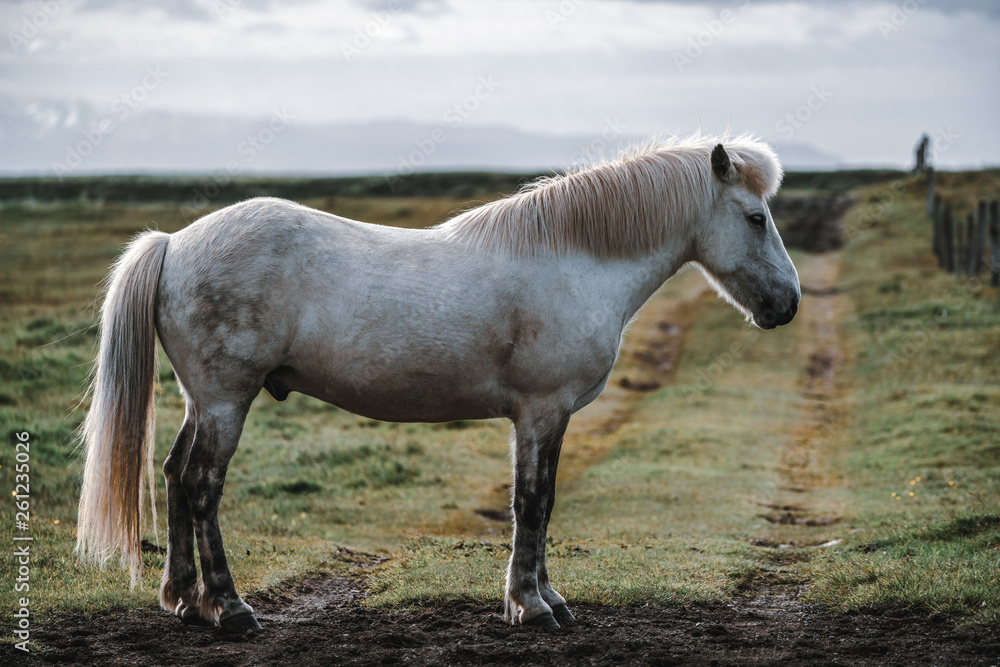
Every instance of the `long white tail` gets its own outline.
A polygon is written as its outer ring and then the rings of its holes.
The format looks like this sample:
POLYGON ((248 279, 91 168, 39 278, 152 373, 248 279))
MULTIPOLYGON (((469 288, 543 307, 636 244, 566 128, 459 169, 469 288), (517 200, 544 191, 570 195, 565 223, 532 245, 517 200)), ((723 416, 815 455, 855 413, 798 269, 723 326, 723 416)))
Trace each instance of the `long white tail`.
POLYGON ((101 313, 99 353, 92 375, 90 410, 81 428, 86 458, 78 516, 76 552, 80 558, 104 565, 120 550, 122 566, 130 570, 134 586, 141 573, 141 534, 144 504, 144 468, 148 479, 154 528, 156 520, 153 462, 155 407, 154 395, 158 364, 156 345, 155 307, 159 281, 169 237, 166 233, 150 231, 138 236, 116 262, 109 277, 109 286, 101 313))

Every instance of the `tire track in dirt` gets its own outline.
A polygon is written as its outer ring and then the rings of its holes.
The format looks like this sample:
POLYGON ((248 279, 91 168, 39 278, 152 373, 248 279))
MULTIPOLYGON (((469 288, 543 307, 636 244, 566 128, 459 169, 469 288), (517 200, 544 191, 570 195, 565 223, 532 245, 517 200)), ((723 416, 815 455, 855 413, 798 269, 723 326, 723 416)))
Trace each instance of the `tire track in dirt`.
POLYGON ((795 354, 802 368, 799 389, 802 406, 794 422, 790 424, 775 482, 762 500, 757 501, 761 515, 768 523, 767 527, 748 541, 761 548, 762 570, 742 586, 743 591, 755 595, 751 605, 778 613, 792 611, 808 588, 808 582, 796 572, 795 565, 809 561, 816 550, 836 546, 842 541, 833 534, 843 517, 844 509, 838 492, 844 485, 834 461, 848 414, 843 400, 844 386, 841 370, 845 359, 845 339, 839 325, 849 304, 837 288, 840 271, 840 252, 809 256, 798 266, 804 291, 812 295, 804 298, 797 317, 798 333, 795 354))

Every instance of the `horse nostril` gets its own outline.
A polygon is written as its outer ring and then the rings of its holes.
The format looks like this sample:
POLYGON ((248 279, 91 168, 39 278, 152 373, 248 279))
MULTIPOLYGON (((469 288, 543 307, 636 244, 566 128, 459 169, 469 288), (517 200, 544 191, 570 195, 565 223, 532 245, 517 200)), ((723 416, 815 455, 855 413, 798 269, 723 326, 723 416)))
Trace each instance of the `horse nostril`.
POLYGON ((796 301, 791 302, 787 310, 782 314, 781 321, 778 323, 782 325, 790 323, 794 318, 797 312, 799 303, 796 299, 796 301))

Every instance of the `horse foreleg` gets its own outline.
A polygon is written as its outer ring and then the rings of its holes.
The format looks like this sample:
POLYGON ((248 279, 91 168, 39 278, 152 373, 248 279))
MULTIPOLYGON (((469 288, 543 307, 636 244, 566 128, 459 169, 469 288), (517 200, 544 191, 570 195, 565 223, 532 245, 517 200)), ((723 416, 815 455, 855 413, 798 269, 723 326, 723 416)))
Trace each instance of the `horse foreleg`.
POLYGON ((168 538, 167 552, 160 592, 160 604, 166 610, 177 615, 183 622, 193 625, 210 625, 209 621, 202 619, 199 613, 199 591, 194 556, 194 528, 186 494, 181 483, 181 477, 195 434, 195 421, 192 409, 189 407, 184 423, 163 466, 167 492, 168 538))
POLYGON ((562 626, 574 624, 576 619, 569 609, 564 598, 553 588, 549 580, 546 564, 546 551, 547 531, 555 499, 555 489, 557 469, 562 440, 558 443, 550 452, 547 460, 548 472, 548 491, 546 499, 546 507, 542 527, 539 534, 537 572, 539 593, 544 601, 551 607, 554 618, 562 626))
POLYGON ((213 623, 217 620, 223 630, 248 635, 261 629, 253 613, 253 609, 238 596, 227 561, 218 520, 218 513, 228 464, 237 446, 247 409, 233 408, 214 410, 211 418, 204 417, 206 411, 199 410, 194 442, 182 475, 182 483, 187 496, 197 539, 201 567, 202 587, 199 609, 201 618, 213 623))
POLYGON ((513 547, 507 574, 505 601, 505 620, 555 629, 560 627, 553 615, 552 608, 539 592, 539 545, 544 539, 544 527, 546 514, 549 507, 550 479, 550 467, 548 463, 553 451, 559 447, 568 422, 568 412, 554 418, 551 414, 542 419, 518 419, 515 423, 515 440, 513 444, 513 497, 512 502, 514 518, 513 547))

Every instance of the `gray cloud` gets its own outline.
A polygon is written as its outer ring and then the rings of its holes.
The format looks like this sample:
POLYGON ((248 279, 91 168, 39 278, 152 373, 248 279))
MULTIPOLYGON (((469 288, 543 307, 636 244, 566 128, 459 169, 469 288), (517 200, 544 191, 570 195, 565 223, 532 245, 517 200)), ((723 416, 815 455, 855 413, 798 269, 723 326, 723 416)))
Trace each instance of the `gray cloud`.
MULTIPOLYGON (((909 0, 922 7, 947 14, 952 14, 964 11, 982 14, 992 17, 1000 17, 1000 4, 994 0, 909 0)), ((629 0, 638 4, 668 4, 706 6, 712 6, 720 8, 747 5, 749 0, 629 0)), ((817 8, 826 8, 851 5, 860 7, 871 6, 871 0, 810 0, 809 4, 817 8)), ((905 0, 896 0, 896 4, 903 5, 905 0)), ((597 0, 598 2, 615 0, 597 0)))
MULTIPOLYGON (((686 133, 697 129, 747 131, 781 142, 807 146, 799 154, 837 155, 849 164, 907 164, 919 133, 951 129, 961 137, 939 159, 947 166, 996 164, 1000 155, 999 90, 983 83, 1000 80, 999 22, 987 15, 992 3, 929 1, 888 35, 878 25, 892 15, 892 4, 851 1, 754 3, 720 34, 706 33, 705 23, 725 7, 744 3, 718 2, 697 11, 691 2, 587 2, 555 29, 546 22, 545 11, 562 6, 558 2, 521 5, 538 11, 509 15, 490 5, 461 1, 415 3, 374 34, 357 56, 347 60, 340 49, 383 3, 358 0, 310 12, 311 2, 243 0, 226 21, 214 16, 211 2, 189 0, 152 22, 150 10, 159 5, 102 0, 81 9, 69 4, 23 51, 0 53, 5 138, 0 136, 0 152, 31 151, 31 144, 11 143, 15 127, 30 128, 29 138, 54 122, 65 145, 142 82, 146 67, 156 65, 169 74, 164 84, 145 96, 131 120, 147 134, 178 132, 179 125, 164 118, 209 119, 235 126, 284 106, 294 110, 302 124, 329 129, 371 127, 375 121, 399 120, 422 127, 440 125, 446 112, 473 92, 480 76, 493 76, 503 84, 464 121, 464 128, 503 126, 535 137, 597 134, 609 119, 620 118, 634 134, 686 133), (690 64, 680 69, 676 59, 696 38, 703 41, 690 64), (816 109, 808 106, 815 85, 833 91, 816 109)), ((145 151, 156 142, 135 142, 134 151, 145 151)), ((8 9, 5 17, 20 21, 15 11, 8 9)), ((143 162, 139 153, 127 163, 143 162)))

